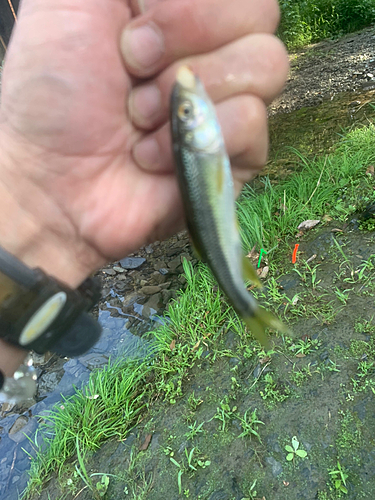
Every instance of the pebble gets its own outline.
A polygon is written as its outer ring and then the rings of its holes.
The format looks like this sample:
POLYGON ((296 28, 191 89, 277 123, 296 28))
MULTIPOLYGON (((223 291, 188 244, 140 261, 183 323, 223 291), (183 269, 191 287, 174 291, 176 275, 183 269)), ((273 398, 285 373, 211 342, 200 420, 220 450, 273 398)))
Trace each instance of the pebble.
POLYGON ((177 257, 169 262, 168 265, 169 269, 172 269, 170 270, 175 271, 181 264, 181 260, 179 255, 178 257, 177 257))
POLYGON ((265 458, 266 463, 270 465, 272 468, 272 474, 275 478, 283 472, 283 468, 281 464, 275 459, 271 456, 265 458))
POLYGON ((124 273, 125 271, 125 269, 123 267, 115 266, 114 265, 113 270, 119 273, 124 273))
POLYGON ((160 285, 166 281, 166 277, 165 274, 160 273, 159 271, 156 271, 152 273, 151 277, 153 281, 160 285))
POLYGON ((22 415, 20 415, 11 427, 9 431, 9 433, 10 435, 15 434, 21 430, 27 423, 28 422, 28 418, 26 416, 22 415))
POLYGON ((108 275, 116 275, 116 271, 112 269, 103 269, 103 273, 104 273, 108 275))
POLYGON ((146 286, 143 286, 139 291, 145 295, 153 295, 161 291, 161 287, 157 285, 150 285, 146 286))
POLYGON ((145 258, 139 257, 127 257, 119 261, 121 265, 124 269, 136 269, 140 267, 146 260, 145 258))

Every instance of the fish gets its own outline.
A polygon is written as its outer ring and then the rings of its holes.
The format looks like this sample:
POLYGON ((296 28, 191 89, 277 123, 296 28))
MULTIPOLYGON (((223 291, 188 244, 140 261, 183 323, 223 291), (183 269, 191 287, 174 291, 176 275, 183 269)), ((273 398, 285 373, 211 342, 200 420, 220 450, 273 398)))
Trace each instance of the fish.
POLYGON ((254 268, 242 249, 238 220, 236 214, 235 193, 230 161, 214 106, 198 76, 187 65, 181 65, 177 71, 170 99, 170 116, 172 147, 178 182, 184 208, 186 223, 195 252, 201 260, 207 263, 220 287, 237 313, 257 340, 268 350, 270 345, 266 331, 266 327, 285 332, 285 326, 276 316, 259 305, 251 293, 246 289, 245 280, 248 279, 258 286, 262 286, 254 268))

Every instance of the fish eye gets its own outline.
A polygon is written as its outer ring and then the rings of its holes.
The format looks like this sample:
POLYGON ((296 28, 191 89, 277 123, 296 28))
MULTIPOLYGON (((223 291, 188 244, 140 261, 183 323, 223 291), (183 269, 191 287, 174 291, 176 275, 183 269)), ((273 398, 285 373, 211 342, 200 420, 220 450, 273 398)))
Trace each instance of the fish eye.
POLYGON ((194 113, 193 107, 191 103, 189 101, 185 101, 179 106, 178 110, 178 114, 179 118, 183 121, 187 121, 191 119, 193 117, 194 113))

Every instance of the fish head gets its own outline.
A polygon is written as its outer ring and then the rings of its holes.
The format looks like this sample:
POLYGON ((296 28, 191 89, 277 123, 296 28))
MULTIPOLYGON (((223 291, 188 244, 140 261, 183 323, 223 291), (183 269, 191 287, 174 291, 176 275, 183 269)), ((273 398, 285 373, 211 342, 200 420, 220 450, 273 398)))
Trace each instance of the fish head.
POLYGON ((187 66, 181 66, 178 71, 176 76, 176 80, 171 97, 171 115, 172 131, 174 140, 191 150, 209 153, 219 151, 223 144, 221 132, 214 107, 211 101, 208 97, 201 81, 187 66))

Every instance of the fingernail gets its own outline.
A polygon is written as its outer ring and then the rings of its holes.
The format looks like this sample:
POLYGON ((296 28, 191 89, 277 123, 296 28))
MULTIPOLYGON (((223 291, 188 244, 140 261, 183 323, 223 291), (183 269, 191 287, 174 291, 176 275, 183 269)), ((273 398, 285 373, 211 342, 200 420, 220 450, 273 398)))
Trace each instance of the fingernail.
POLYGON ((133 154, 136 161, 140 166, 146 170, 152 170, 157 169, 160 165, 160 151, 159 146, 157 142, 154 138, 148 137, 136 144, 133 150, 133 154))
POLYGON ((136 88, 131 92, 129 100, 129 112, 132 121, 139 125, 153 125, 161 111, 161 93, 157 86, 152 84, 150 85, 146 85, 142 87, 136 88))
POLYGON ((156 4, 158 0, 138 0, 138 3, 141 14, 142 13, 146 12, 152 5, 156 4))
POLYGON ((121 50, 126 63, 133 67, 141 69, 146 69, 152 67, 162 56, 164 52, 164 43, 162 35, 159 29, 155 25, 147 24, 140 27, 132 29, 125 29, 122 34, 121 41, 121 50))

